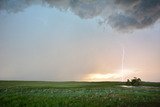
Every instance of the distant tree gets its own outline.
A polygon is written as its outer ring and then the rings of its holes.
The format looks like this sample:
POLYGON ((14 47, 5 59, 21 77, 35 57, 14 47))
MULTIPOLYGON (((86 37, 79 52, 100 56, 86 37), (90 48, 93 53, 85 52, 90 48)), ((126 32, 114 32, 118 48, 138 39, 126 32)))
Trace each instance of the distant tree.
POLYGON ((131 83, 129 79, 127 79, 126 85, 131 85, 131 83))
POLYGON ((142 82, 140 78, 138 78, 137 81, 138 81, 138 85, 141 85, 142 82))
POLYGON ((131 78, 131 82, 128 78, 126 84, 127 85, 137 86, 141 85, 141 79, 136 77, 135 76, 132 80, 131 78))
POLYGON ((141 79, 136 77, 133 77, 135 78, 131 80, 131 85, 135 86, 139 86, 141 83, 141 79))

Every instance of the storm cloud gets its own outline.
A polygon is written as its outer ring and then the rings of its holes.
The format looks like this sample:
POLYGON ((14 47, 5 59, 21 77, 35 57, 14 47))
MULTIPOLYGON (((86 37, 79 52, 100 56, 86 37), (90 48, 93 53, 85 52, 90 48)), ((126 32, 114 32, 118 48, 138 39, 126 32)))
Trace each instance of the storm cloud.
POLYGON ((32 5, 40 5, 49 7, 53 8, 53 7, 58 9, 61 10, 69 10, 75 14, 76 15, 83 19, 90 19, 96 17, 101 17, 101 19, 100 23, 103 24, 108 24, 113 28, 117 29, 118 30, 128 30, 141 29, 149 26, 154 24, 160 17, 160 0, 1 0, 0 3, 0 11, 4 10, 8 12, 12 12, 15 13, 23 11, 26 8, 32 5))

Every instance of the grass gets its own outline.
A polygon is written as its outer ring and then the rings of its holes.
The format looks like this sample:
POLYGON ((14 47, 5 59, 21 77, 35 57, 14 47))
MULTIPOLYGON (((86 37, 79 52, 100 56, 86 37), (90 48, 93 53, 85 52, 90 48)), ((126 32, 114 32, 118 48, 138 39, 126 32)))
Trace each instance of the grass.
POLYGON ((146 82, 143 83, 143 86, 135 87, 120 87, 125 84, 124 83, 118 82, 52 82, 32 81, 0 81, 0 106, 3 107, 113 107, 147 107, 159 107, 160 105, 160 83, 156 83, 146 82))

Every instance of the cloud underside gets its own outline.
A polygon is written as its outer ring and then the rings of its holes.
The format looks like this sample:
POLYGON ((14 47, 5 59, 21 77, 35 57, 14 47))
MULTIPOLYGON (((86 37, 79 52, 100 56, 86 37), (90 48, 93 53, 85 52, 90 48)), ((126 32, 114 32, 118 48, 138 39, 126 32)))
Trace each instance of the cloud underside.
POLYGON ((56 8, 60 10, 69 10, 75 14, 76 15, 83 19, 91 19, 95 17, 101 17, 100 25, 101 24, 108 24, 114 29, 123 31, 130 30, 140 29, 153 25, 160 17, 160 0, 0 0, 0 10, 6 10, 7 12, 11 12, 16 13, 22 11, 26 8, 32 5, 39 4, 37 5, 47 6, 51 8, 56 8))

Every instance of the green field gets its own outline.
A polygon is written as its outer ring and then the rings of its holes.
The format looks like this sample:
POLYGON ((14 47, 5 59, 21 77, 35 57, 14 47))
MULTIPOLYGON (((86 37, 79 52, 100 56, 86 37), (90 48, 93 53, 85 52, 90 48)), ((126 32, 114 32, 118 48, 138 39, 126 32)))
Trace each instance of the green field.
POLYGON ((125 83, 117 82, 52 82, 20 81, 0 81, 0 107, 54 107, 113 107, 137 107, 135 106, 142 107, 160 107, 160 83, 148 83, 146 82, 141 85, 143 86, 131 87, 122 86, 126 84, 125 83))

